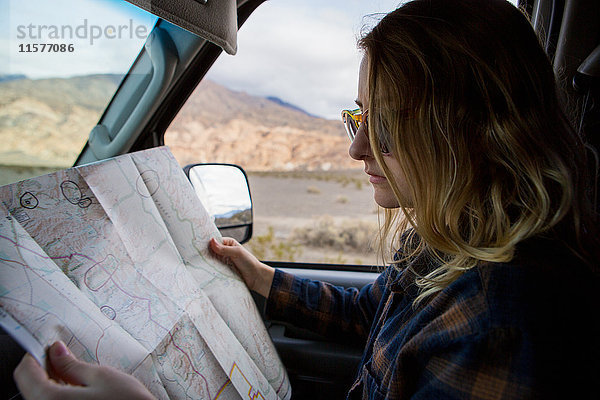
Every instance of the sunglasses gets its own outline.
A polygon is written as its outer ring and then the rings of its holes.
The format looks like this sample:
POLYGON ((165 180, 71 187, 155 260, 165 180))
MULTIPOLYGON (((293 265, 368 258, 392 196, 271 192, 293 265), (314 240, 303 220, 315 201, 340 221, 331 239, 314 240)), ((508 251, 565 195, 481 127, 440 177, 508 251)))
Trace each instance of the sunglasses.
MULTIPOLYGON (((361 124, 364 124, 365 133, 368 139, 368 110, 362 111, 359 109, 352 110, 343 110, 341 113, 342 120, 344 124, 347 133, 351 141, 355 141, 354 140, 361 124)), ((379 141, 380 145, 380 149, 383 154, 389 155, 390 151, 384 142, 381 137, 379 141)))

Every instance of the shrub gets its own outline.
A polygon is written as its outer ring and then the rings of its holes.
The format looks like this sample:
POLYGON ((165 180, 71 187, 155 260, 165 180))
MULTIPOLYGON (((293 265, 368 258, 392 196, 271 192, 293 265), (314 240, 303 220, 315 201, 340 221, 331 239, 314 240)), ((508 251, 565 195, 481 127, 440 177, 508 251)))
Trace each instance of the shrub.
POLYGON ((259 260, 282 261, 288 261, 292 262, 296 261, 296 257, 302 255, 302 246, 291 241, 280 241, 275 238, 273 226, 269 226, 267 234, 255 236, 247 243, 249 249, 259 260))
POLYGON ((336 201, 338 203, 344 204, 348 203, 349 200, 347 196, 342 195, 338 195, 340 196, 337 196, 336 201))
POLYGON ((296 228, 292 233, 290 241, 296 243, 313 247, 328 247, 340 251, 351 251, 366 252, 373 251, 373 246, 372 239, 377 237, 378 228, 377 224, 358 220, 346 220, 339 224, 335 223, 332 217, 328 216, 324 216, 316 221, 315 223, 301 228, 296 228))
POLYGON ((324 263, 333 264, 346 264, 347 261, 343 256, 342 252, 339 252, 337 256, 332 258, 329 257, 325 257, 323 261, 324 263))

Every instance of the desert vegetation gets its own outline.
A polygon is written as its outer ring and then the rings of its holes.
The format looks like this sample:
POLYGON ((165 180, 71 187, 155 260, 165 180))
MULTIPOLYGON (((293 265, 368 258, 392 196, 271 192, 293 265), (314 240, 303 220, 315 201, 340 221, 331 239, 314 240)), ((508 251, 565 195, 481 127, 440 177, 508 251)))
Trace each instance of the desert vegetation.
POLYGON ((371 186, 361 184, 367 180, 362 170, 346 170, 342 171, 253 171, 248 173, 254 208, 254 237, 245 245, 261 259, 273 261, 293 261, 320 263, 377 265, 378 261, 377 253, 378 217, 378 209, 373 201, 371 186))
POLYGON ((246 245, 255 256, 262 260, 295 262, 302 253, 302 245, 285 240, 278 239, 275 237, 273 225, 267 228, 267 233, 262 235, 255 235, 246 245))
POLYGON ((351 252, 368 253, 374 251, 374 246, 373 239, 377 236, 378 228, 376 223, 359 220, 344 220, 340 222, 336 222, 331 216, 326 215, 305 226, 294 229, 290 238, 290 242, 300 244, 306 246, 320 248, 325 248, 342 252, 351 252))
POLYGON ((376 223, 359 220, 346 220, 339 222, 332 217, 326 215, 294 229, 291 233, 283 237, 277 237, 273 226, 267 226, 267 233, 260 235, 256 235, 245 245, 260 259, 274 261, 298 261, 306 249, 321 253, 321 258, 309 261, 316 262, 343 264, 349 263, 356 264, 363 264, 368 263, 369 258, 365 256, 375 253, 376 244, 374 240, 377 236, 378 228, 376 223))
POLYGON ((365 181, 362 171, 356 170, 309 171, 305 170, 285 171, 269 170, 271 171, 260 171, 252 170, 250 173, 255 176, 288 179, 305 179, 326 182, 339 183, 343 187, 352 186, 359 190, 363 188, 365 181))

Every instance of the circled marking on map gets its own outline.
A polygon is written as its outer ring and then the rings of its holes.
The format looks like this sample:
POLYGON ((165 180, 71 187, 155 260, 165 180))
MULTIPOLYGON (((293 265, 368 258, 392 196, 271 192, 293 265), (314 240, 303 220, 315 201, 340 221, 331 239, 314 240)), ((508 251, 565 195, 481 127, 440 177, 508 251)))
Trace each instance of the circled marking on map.
POLYGON ((92 265, 83 275, 83 283, 88 289, 95 292, 99 290, 113 280, 113 275, 118 271, 119 264, 113 255, 109 254, 106 258, 92 265))
POLYGON ((69 181, 63 181, 60 186, 62 193, 66 200, 72 204, 77 205, 81 208, 86 208, 91 205, 92 201, 89 197, 84 197, 78 184, 72 181, 68 180, 69 181))
POLYGON ((63 181, 60 186, 62 193, 66 200, 75 205, 82 199, 82 195, 81 191, 79 187, 76 182, 70 181, 63 181))
POLYGON ((152 170, 148 170, 141 173, 136 182, 136 187, 139 194, 144 197, 148 197, 153 195, 157 192, 160 187, 160 180, 158 175, 156 171, 152 170))
POLYGON ((26 192, 21 196, 20 201, 20 203, 22 207, 29 209, 33 209, 37 207, 39 203, 39 202, 35 195, 30 192, 26 192))
POLYGON ((100 311, 108 318, 111 320, 115 320, 116 316, 116 312, 112 307, 105 305, 101 307, 100 306, 100 311))
POLYGON ((92 200, 88 197, 86 197, 82 199, 77 203, 80 208, 86 208, 90 206, 92 202, 92 200))

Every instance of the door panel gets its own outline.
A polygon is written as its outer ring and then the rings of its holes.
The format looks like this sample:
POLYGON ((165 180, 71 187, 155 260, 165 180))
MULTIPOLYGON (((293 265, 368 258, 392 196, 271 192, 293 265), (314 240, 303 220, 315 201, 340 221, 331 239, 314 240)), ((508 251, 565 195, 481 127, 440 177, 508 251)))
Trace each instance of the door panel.
MULTIPOLYGON (((274 321, 264 320, 277 350, 288 372, 292 386, 292 399, 331 399, 344 398, 346 393, 354 381, 359 363, 364 349, 359 345, 354 345, 335 343, 307 330, 298 328, 288 324, 274 321)), ((289 273, 305 278, 327 282, 339 286, 361 288, 365 285, 371 283, 378 275, 375 267, 358 267, 323 265, 318 265, 324 269, 307 268, 307 264, 265 262, 268 264, 289 273)), ((259 296, 255 296, 259 309, 264 310, 265 299, 259 296)))

